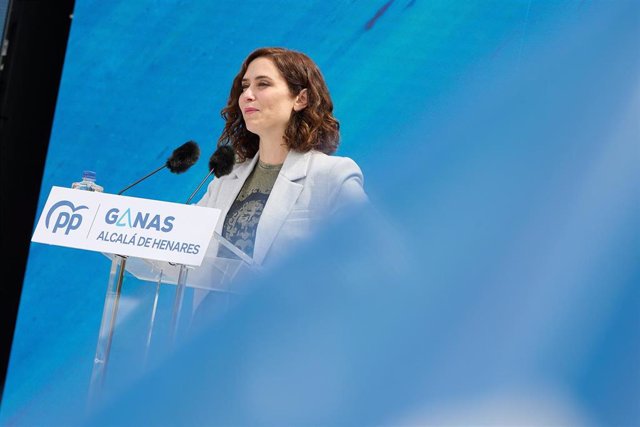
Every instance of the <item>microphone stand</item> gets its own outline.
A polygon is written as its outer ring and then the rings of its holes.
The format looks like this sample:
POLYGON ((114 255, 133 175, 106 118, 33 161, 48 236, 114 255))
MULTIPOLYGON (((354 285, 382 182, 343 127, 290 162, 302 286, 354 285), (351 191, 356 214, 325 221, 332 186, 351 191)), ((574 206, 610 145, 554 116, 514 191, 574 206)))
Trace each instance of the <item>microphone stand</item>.
POLYGON ((126 191, 154 174, 167 167, 167 165, 165 164, 143 177, 128 186, 121 190, 116 194, 121 195, 126 191))
POLYGON ((188 205, 193 198, 204 184, 209 177, 215 172, 213 171, 215 170, 211 169, 208 175, 204 178, 196 189, 190 196, 185 203, 186 204, 188 205))

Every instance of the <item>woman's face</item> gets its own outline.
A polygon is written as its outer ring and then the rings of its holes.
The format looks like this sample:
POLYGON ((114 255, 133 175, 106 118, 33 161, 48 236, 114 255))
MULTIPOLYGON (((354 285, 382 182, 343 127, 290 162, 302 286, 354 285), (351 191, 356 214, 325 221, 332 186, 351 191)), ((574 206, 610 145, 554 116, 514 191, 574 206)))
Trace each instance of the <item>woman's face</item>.
POLYGON ((262 137, 269 136, 282 137, 289 121, 293 110, 296 105, 296 97, 292 95, 285 80, 271 60, 265 57, 258 57, 250 63, 242 80, 242 91, 239 97, 239 104, 246 126, 249 131, 262 137))

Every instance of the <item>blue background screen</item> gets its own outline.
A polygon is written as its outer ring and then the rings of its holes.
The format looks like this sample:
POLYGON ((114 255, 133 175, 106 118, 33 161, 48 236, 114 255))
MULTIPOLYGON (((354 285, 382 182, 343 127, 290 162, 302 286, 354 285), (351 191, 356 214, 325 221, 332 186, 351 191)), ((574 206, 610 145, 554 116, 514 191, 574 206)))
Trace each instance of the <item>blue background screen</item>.
MULTIPOLYGON (((262 46, 281 46, 305 52, 320 66, 330 90, 341 127, 340 155, 355 159, 365 175, 365 189, 376 209, 354 227, 336 224, 254 285, 256 290, 210 328, 144 372, 132 368, 136 361, 124 358, 111 366, 113 396, 99 411, 84 412, 110 264, 98 253, 32 243, 0 418, 3 425, 49 425, 83 420, 92 425, 381 425, 468 424, 633 425, 640 424, 640 297, 639 230, 640 4, 636 1, 525 0, 451 1, 396 0, 372 2, 335 1, 193 2, 174 0, 107 1, 77 0, 41 190, 39 215, 52 186, 69 187, 85 169, 97 171, 97 182, 112 194, 164 163, 174 148, 188 140, 198 141, 206 159, 212 153, 223 125, 220 112, 228 97, 231 82, 247 53, 262 46)), ((123 299, 113 353, 140 355, 155 288, 132 280, 123 299)), ((127 193, 132 196, 183 203, 208 171, 204 160, 182 175, 156 174, 127 193)), ((173 289, 162 290, 159 313, 169 313, 173 289)))

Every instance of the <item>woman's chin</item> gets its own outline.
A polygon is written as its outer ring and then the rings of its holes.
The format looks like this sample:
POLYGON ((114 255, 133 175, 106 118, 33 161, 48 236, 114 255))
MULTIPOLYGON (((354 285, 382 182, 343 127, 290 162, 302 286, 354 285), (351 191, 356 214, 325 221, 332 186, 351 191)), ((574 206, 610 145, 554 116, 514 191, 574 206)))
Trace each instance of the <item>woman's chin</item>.
POLYGON ((245 119, 245 126, 248 131, 254 134, 259 135, 259 127, 254 125, 253 126, 251 122, 247 122, 245 119))

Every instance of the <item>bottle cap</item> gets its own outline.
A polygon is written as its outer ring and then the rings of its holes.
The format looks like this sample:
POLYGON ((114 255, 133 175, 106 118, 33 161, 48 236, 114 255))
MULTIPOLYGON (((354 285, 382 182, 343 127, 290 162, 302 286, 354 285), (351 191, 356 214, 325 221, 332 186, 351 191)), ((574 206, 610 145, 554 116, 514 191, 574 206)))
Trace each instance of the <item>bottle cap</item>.
POLYGON ((95 181, 96 179, 96 173, 93 171, 85 170, 82 175, 83 179, 85 179, 95 181))

